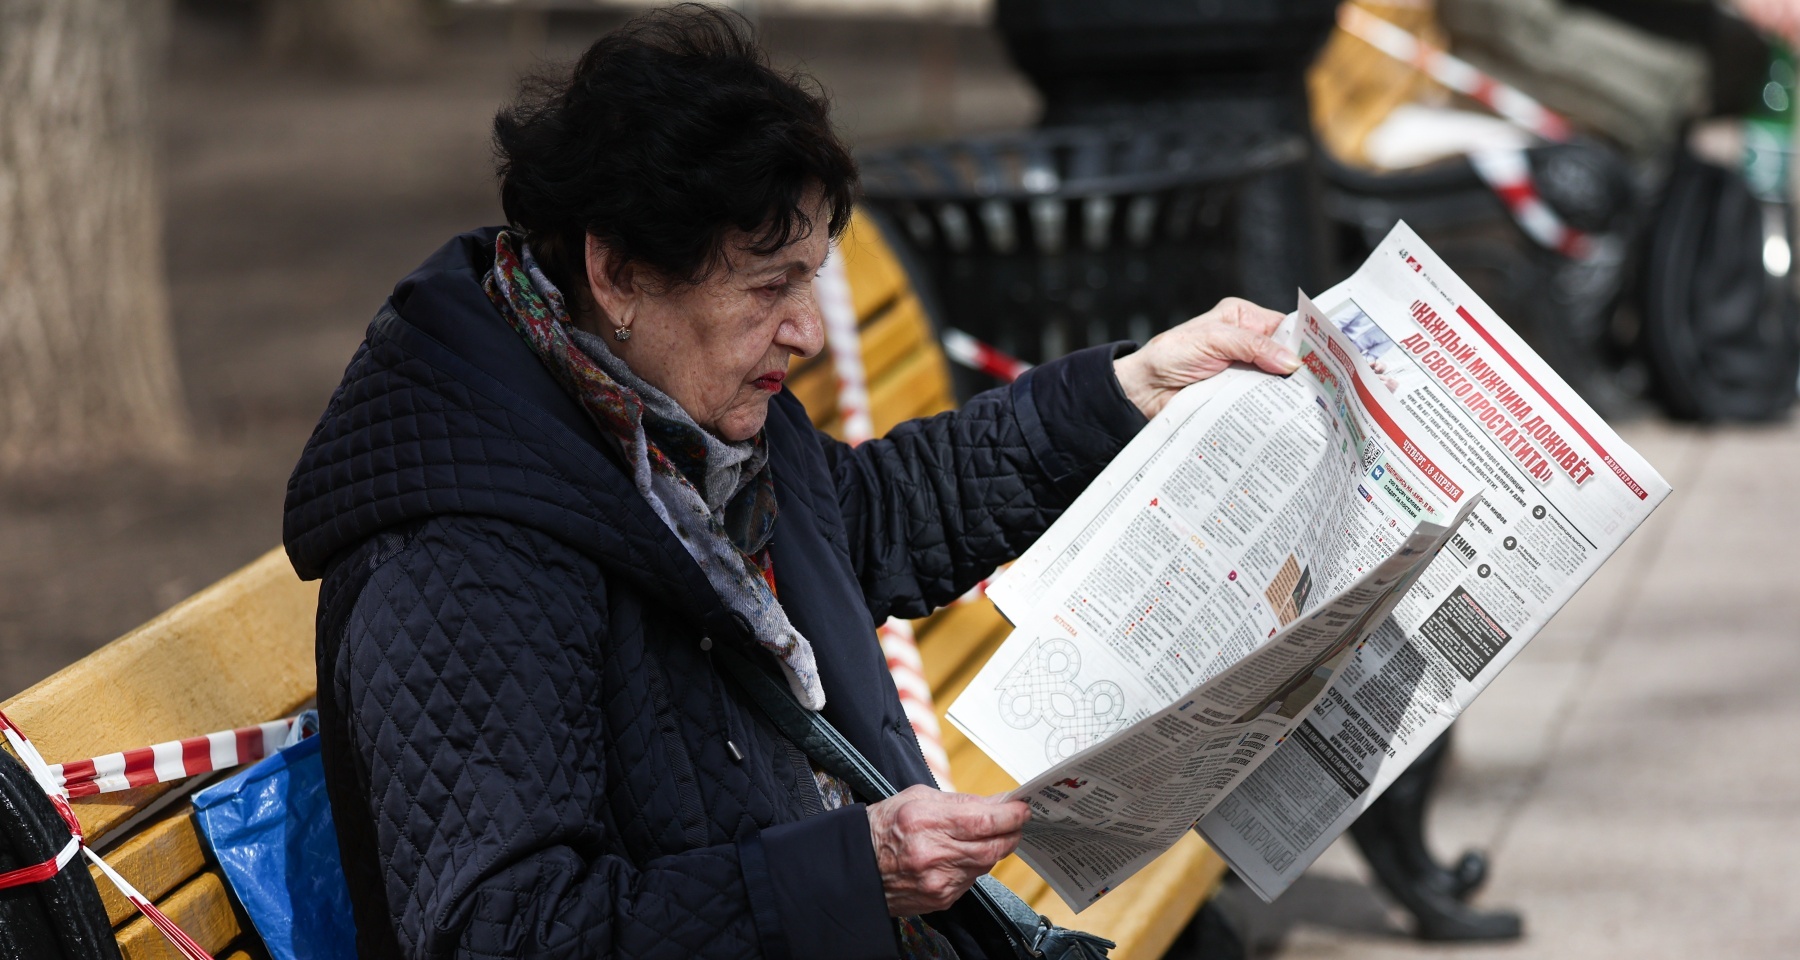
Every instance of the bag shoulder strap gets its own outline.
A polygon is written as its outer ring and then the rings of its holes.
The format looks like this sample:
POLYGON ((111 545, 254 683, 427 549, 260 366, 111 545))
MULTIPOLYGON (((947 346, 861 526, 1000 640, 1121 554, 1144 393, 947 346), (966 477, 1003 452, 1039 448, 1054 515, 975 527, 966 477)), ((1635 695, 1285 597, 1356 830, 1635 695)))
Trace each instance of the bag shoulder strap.
POLYGON ((805 708, 794 696, 785 682, 756 664, 729 644, 716 644, 713 653, 724 673, 775 726, 821 768, 845 781, 863 800, 871 802, 893 796, 898 792, 881 771, 868 761, 850 741, 819 713, 805 708))
MULTIPOLYGON (((889 780, 839 731, 819 713, 805 708, 793 695, 787 684, 728 644, 716 644, 713 651, 723 672, 778 729, 823 769, 845 781, 866 802, 880 801, 898 793, 889 780)), ((1055 926, 996 878, 984 874, 968 893, 997 927, 1018 958, 1103 958, 1114 943, 1092 935, 1055 926)))

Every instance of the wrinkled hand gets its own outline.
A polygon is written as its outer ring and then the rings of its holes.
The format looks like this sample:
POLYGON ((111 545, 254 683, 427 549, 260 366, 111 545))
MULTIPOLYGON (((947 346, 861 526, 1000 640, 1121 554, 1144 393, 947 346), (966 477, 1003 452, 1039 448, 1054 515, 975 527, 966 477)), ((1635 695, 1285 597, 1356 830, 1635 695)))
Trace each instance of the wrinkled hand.
POLYGON ((1233 361, 1251 364, 1273 373, 1288 374, 1298 367, 1298 358, 1292 351, 1268 338, 1283 320, 1284 315, 1237 298, 1227 298, 1205 313, 1156 336, 1137 351, 1115 361, 1115 373, 1127 397, 1148 417, 1154 417, 1181 388, 1223 372, 1233 361))
POLYGON ((867 808, 870 829, 890 916, 903 917, 945 910, 978 879, 1015 848, 1030 814, 1026 803, 966 794, 946 793, 920 784, 867 808))

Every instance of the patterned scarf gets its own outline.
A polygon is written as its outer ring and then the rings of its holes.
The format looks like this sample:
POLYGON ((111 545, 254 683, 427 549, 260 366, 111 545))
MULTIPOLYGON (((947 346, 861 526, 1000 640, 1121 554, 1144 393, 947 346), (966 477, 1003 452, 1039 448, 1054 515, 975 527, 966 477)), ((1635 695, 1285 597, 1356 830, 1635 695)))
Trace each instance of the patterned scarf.
POLYGON ((723 443, 710 437, 668 398, 639 380, 635 386, 652 394, 651 402, 620 382, 575 343, 564 298, 541 271, 519 234, 502 230, 496 242, 496 262, 483 283, 490 300, 604 434, 619 444, 631 469, 635 487, 698 564, 727 607, 747 618, 759 643, 779 660, 794 695, 809 709, 819 710, 826 704, 811 644, 788 620, 772 588, 767 548, 776 517, 776 502, 762 437, 759 433, 736 489, 723 498, 722 510, 712 509, 700 487, 716 487, 708 473, 708 443, 723 443))

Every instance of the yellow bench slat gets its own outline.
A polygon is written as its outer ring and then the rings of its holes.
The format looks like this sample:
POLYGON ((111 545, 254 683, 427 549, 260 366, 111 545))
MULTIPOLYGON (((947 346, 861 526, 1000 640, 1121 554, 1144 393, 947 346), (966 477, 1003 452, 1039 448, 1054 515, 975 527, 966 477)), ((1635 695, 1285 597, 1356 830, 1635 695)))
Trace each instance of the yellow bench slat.
POLYGON ((861 330, 861 343, 865 373, 871 384, 880 381, 898 366, 901 362, 915 353, 936 352, 936 345, 921 304, 915 295, 909 292, 904 294, 876 319, 861 330))
MULTIPOLYGON (((917 298, 908 292, 861 331, 865 373, 869 385, 871 413, 876 435, 884 434, 899 422, 955 408, 954 395, 945 359, 930 330, 929 323, 917 298)), ((801 401, 816 427, 841 438, 841 424, 837 409, 837 383, 835 371, 828 362, 813 361, 795 367, 801 371, 788 379, 787 388, 801 401)))
POLYGON ((836 417, 836 381, 835 372, 829 363, 809 365, 800 375, 788 377, 785 387, 802 403, 815 427, 823 429, 826 421, 836 417))
POLYGON ((846 274, 858 318, 866 319, 903 291, 910 291, 911 287, 899 261, 875 224, 862 209, 858 209, 853 215, 850 227, 840 242, 839 250, 844 259, 846 274))
MULTIPOLYGON (((313 654, 317 583, 302 583, 279 548, 4 703, 0 707, 23 728, 50 763, 66 762, 273 719, 290 713, 314 695, 315 681, 313 654)), ((168 788, 160 785, 77 800, 73 805, 89 837, 97 840, 168 788)))
MULTIPOLYGON (((875 433, 881 436, 899 422, 954 407, 954 397, 945 360, 923 309, 897 259, 874 223, 859 209, 839 246, 859 323, 865 373, 868 379, 875 433)), ((804 405, 816 426, 836 436, 842 435, 836 409, 836 377, 829 363, 816 360, 794 365, 787 387, 804 405)))
POLYGON ((1010 632, 1011 626, 986 598, 950 607, 927 619, 915 621, 915 630, 928 684, 934 692, 934 700, 950 700, 966 683, 1010 632))
MULTIPOLYGON (((224 883, 216 871, 201 874, 158 903, 159 908, 209 953, 222 950, 245 932, 231 903, 224 883)), ((182 960, 181 955, 145 917, 140 916, 117 931, 117 941, 124 960, 182 960)))
POLYGON ((934 704, 941 720, 948 707, 971 681, 978 672, 980 667, 1003 642, 1006 634, 1003 630, 986 636, 974 656, 969 659, 965 668, 947 678, 941 689, 933 687, 934 704))
MULTIPOLYGON (((105 854, 107 862, 152 902, 158 902, 162 897, 202 871, 206 865, 206 857, 190 807, 184 801, 178 813, 158 819, 105 854)), ((98 867, 90 865, 89 870, 99 891, 110 922, 115 927, 138 915, 138 911, 100 872, 98 867)))
POLYGON ((874 429, 877 436, 884 435, 902 422, 947 408, 945 401, 952 396, 948 371, 940 355, 934 350, 918 350, 909 355, 880 381, 872 380, 870 387, 870 405, 874 429))
POLYGON ((952 758, 952 774, 955 780, 955 785, 959 791, 987 796, 1008 792, 1016 788, 1018 783, 971 746, 972 754, 952 758), (959 765, 958 759, 965 761, 959 765))
MULTIPOLYGON (((899 424, 912 419, 931 416, 954 408, 954 398, 946 372, 921 364, 912 368, 905 380, 887 384, 872 399, 874 433, 878 436, 884 435, 899 424)), ((819 428, 834 436, 841 436, 841 423, 834 413, 819 428)))
POLYGON ((1227 867, 1221 858, 1197 835, 1190 831, 1162 856, 1080 914, 1075 914, 1046 886, 1042 896, 1030 900, 1034 908, 1058 924, 1095 933, 1117 942, 1119 947, 1109 954, 1115 960, 1155 960, 1164 954, 1201 905, 1215 893, 1227 867))

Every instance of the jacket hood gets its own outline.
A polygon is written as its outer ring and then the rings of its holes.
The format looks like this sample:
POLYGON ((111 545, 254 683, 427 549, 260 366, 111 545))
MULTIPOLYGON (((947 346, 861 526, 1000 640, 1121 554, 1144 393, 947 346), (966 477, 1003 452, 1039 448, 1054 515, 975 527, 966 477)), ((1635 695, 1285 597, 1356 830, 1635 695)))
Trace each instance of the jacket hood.
POLYGON ((497 517, 554 536, 655 596, 683 599, 676 605, 706 622, 727 615, 700 570, 637 493, 611 447, 489 301, 480 282, 492 265, 496 227, 457 235, 399 283, 368 329, 289 479, 282 536, 294 568, 305 580, 323 576, 334 559, 386 529, 437 515, 462 514, 497 517))

